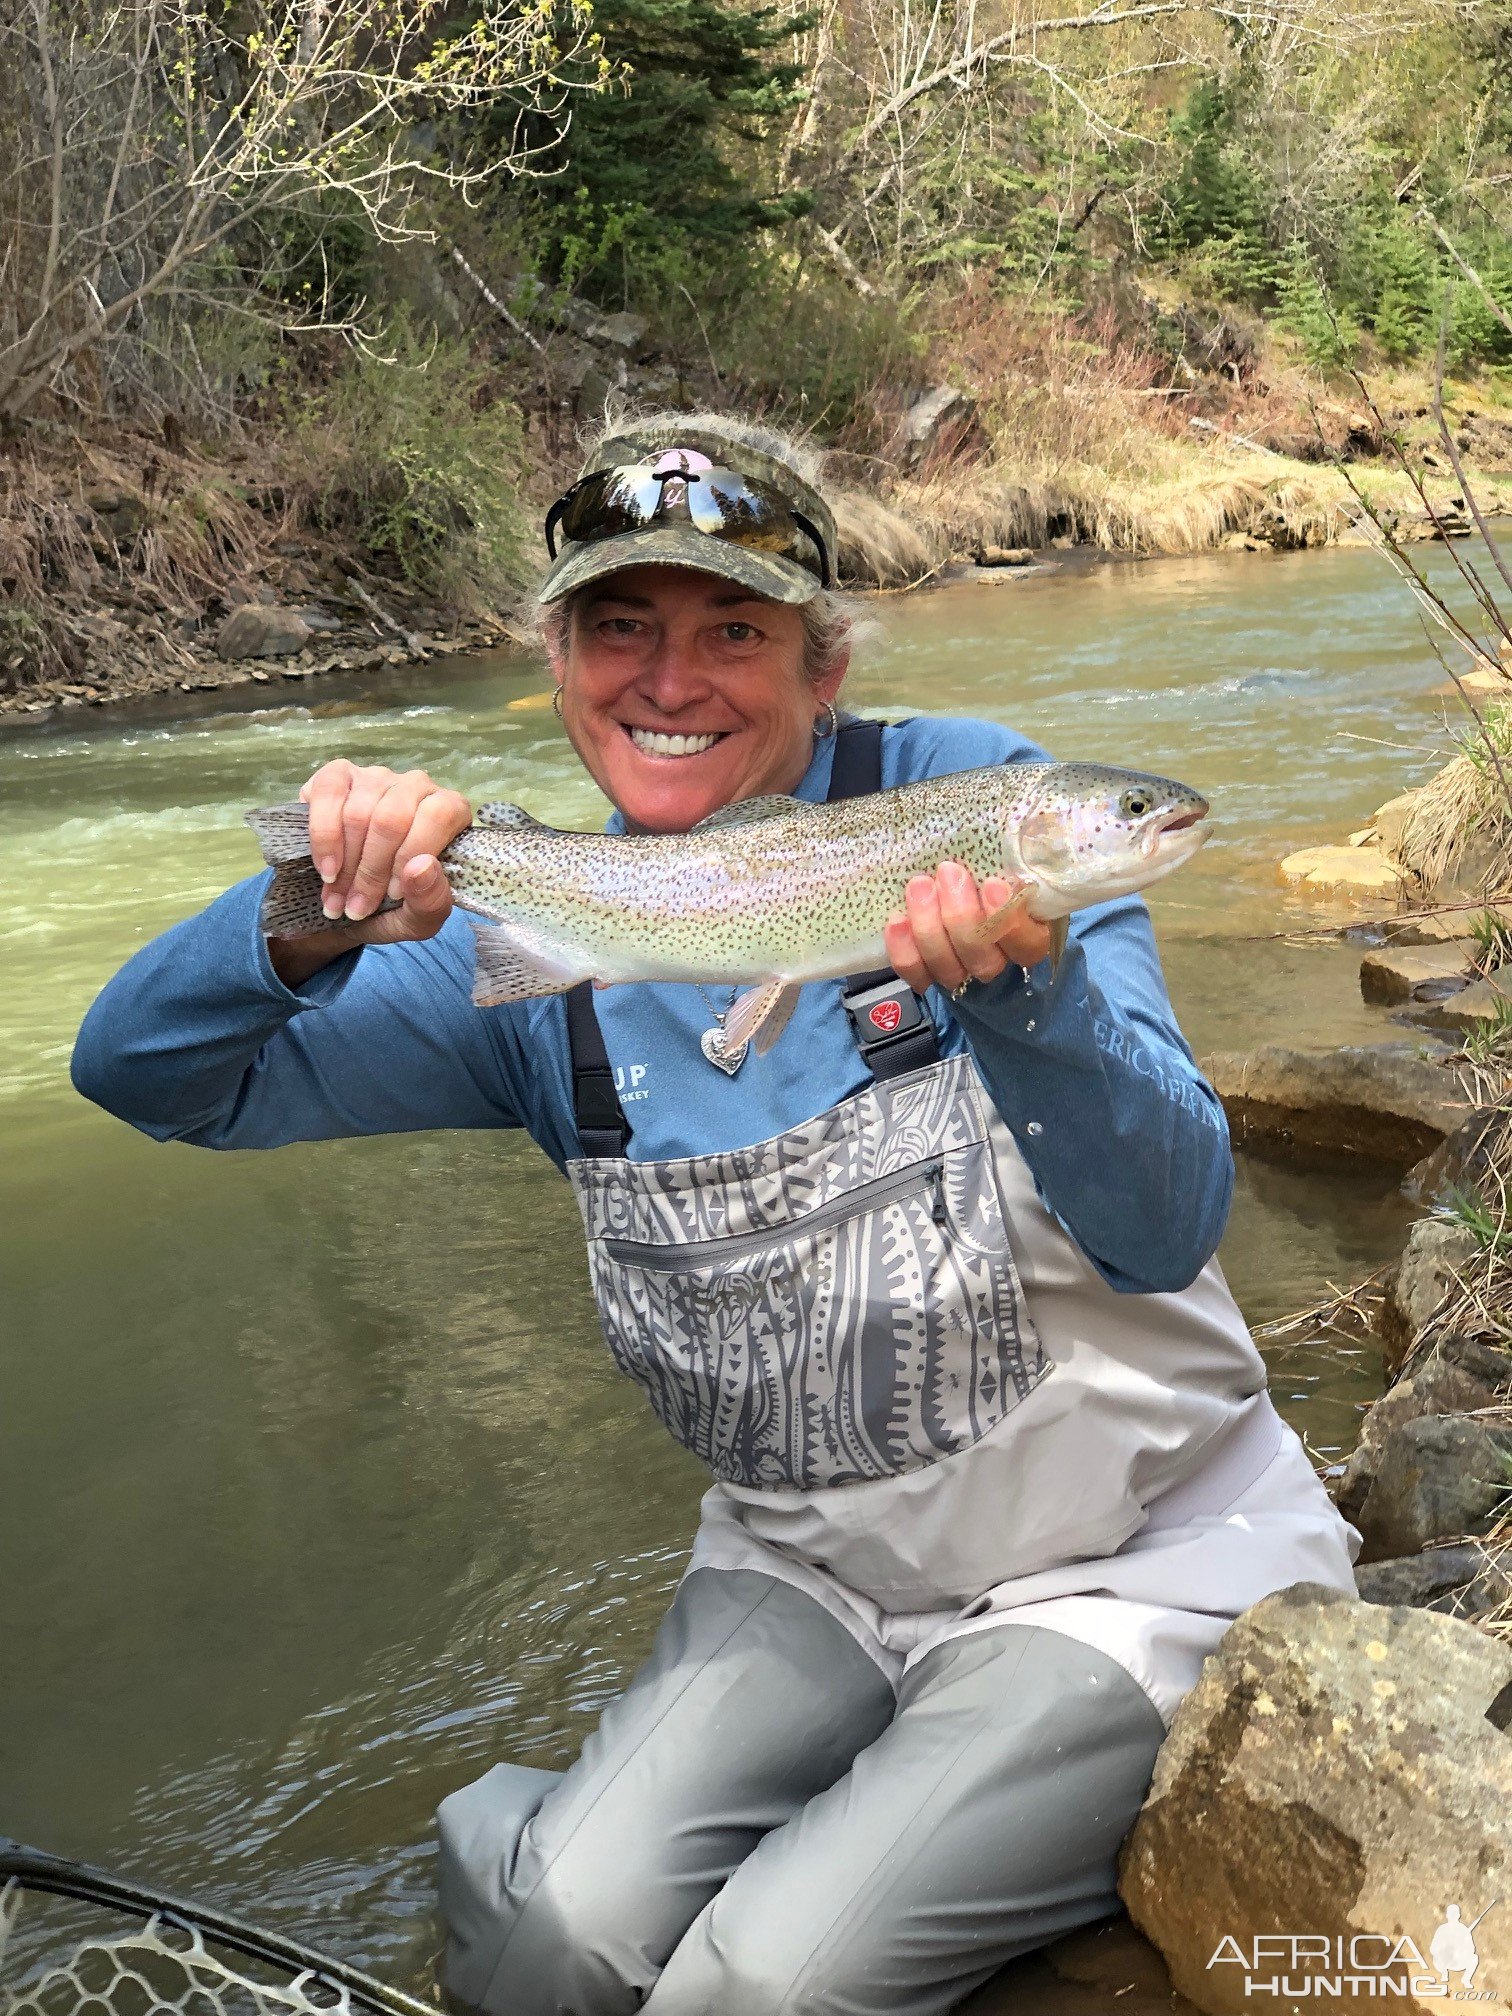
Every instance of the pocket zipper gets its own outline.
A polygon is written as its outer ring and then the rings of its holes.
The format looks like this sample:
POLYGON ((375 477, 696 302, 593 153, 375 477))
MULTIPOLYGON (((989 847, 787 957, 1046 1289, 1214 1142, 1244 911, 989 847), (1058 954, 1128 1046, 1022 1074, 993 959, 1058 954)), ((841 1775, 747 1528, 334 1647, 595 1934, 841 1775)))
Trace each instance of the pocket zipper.
POLYGON ((935 1162, 874 1180, 785 1225, 688 1244, 638 1242, 621 1239, 604 1239, 603 1252, 613 1261, 660 1271, 680 1271, 739 1257, 778 1242, 820 1232, 878 1206, 909 1195, 932 1194, 931 1217, 942 1228, 950 1223, 944 1184, 943 1162, 935 1162))

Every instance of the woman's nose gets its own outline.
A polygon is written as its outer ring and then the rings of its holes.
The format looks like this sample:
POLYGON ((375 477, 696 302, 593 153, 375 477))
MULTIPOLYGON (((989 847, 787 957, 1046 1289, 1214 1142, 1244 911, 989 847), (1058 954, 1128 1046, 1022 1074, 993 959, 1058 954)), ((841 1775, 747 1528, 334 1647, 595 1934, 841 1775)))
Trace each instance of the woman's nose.
POLYGON ((642 669, 638 684, 642 692, 660 711, 671 714, 710 695, 711 683, 686 648, 677 639, 662 636, 642 669))

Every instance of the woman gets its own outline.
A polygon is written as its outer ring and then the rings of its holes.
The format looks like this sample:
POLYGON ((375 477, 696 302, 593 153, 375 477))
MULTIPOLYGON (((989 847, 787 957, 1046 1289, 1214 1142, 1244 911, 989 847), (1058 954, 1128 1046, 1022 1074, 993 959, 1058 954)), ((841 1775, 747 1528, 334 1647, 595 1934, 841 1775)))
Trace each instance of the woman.
MULTIPOLYGON (((469 937, 436 859, 472 808, 428 778, 331 762, 303 787, 333 933, 264 944, 256 877, 138 954, 94 1005, 75 1056, 80 1089, 155 1136, 230 1148, 409 1128, 525 1126, 574 1182, 607 1341, 666 1423, 713 1471, 689 1568, 646 1665, 564 1775, 503 1763, 441 1807, 441 1880, 452 1994, 497 2016, 946 2011, 1012 1955, 1114 1909, 1114 1855, 1142 1800, 1165 1724, 1232 1616, 1273 1589, 1304 1578, 1352 1590, 1350 1537, 1266 1395, 1263 1368, 1214 1261, 1233 1177, 1223 1116, 1174 1023, 1143 904, 1125 899, 1079 915, 1053 976, 1045 928, 1020 916, 986 943, 975 927, 1013 891, 949 863, 911 883, 885 941, 894 971, 804 988, 790 1027, 767 1056, 710 1057, 703 1043, 734 991, 653 983, 474 1010, 469 937)), ((726 804, 776 791, 816 800, 1040 752, 993 723, 918 718, 878 730, 839 721, 849 628, 833 592, 835 525, 801 453, 766 429, 677 415, 606 438, 549 520, 543 619, 565 733, 629 830, 683 831, 726 804)))

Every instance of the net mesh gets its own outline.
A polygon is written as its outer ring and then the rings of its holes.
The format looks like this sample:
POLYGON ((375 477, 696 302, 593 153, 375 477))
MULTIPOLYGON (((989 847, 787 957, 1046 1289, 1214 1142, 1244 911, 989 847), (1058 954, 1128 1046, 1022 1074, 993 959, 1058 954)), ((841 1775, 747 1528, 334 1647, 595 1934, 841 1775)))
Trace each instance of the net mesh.
POLYGON ((347 1987, 311 1970, 259 1980, 255 1962, 238 1960, 235 1967, 220 1957, 197 1927, 160 1913, 117 1934, 72 1934, 66 1960, 21 1952, 17 1932, 25 1891, 14 1878, 0 1889, 0 2016, 358 2016, 347 1987), (13 1970, 22 1977, 13 1989, 8 1982, 13 1970))

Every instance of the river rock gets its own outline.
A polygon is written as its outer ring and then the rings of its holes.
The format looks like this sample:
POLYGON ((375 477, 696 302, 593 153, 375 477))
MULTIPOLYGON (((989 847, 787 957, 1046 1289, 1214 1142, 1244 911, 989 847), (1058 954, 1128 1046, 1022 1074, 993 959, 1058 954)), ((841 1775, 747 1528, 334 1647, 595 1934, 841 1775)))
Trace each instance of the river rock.
POLYGON ((1461 1348, 1473 1356, 1480 1348, 1473 1339, 1450 1338, 1407 1377, 1399 1380, 1369 1409, 1362 1424, 1360 1438, 1347 1463, 1335 1497, 1346 1517, 1357 1522, 1377 1474, 1383 1450, 1391 1433, 1405 1422, 1429 1415, 1464 1414, 1496 1405, 1501 1381, 1483 1376, 1480 1366, 1463 1362, 1461 1348))
POLYGON ((1358 845, 1320 845, 1299 850, 1282 859, 1278 869, 1284 880, 1311 891, 1329 891, 1359 896, 1380 898, 1394 904, 1402 892, 1399 872, 1375 841, 1358 845))
POLYGON ((1485 1559, 1482 1549, 1472 1540, 1455 1545, 1430 1549, 1418 1555, 1359 1565, 1356 1570, 1357 1589, 1362 1600, 1382 1605, 1428 1608, 1474 1581, 1485 1559))
MULTIPOLYGON (((1152 1790, 1123 1853, 1120 1888, 1132 1918, 1163 1952, 1177 1988, 1209 2016, 1252 2016, 1256 2009, 1352 2010, 1377 2005, 1378 1982, 1331 1992, 1332 1974, 1384 1972, 1392 1946, 1404 1938, 1392 1982, 1427 1978, 1430 1947, 1451 1903, 1467 1926, 1505 1894, 1512 1844, 1512 1649, 1455 1620, 1419 1609, 1383 1608, 1305 1583, 1267 1598, 1233 1624, 1182 1706, 1157 1760, 1152 1790), (1322 1940, 1341 1940, 1354 1967, 1334 1970, 1318 1954, 1322 1940)), ((1476 1932, 1486 2010, 1512 2012, 1512 1909, 1491 1910, 1476 1932)), ((1388 1990, 1391 2007, 1417 2009, 1416 1998, 1388 1990)))
POLYGON ((1472 1108, 1464 1119, 1429 1156, 1413 1168, 1403 1182, 1403 1193, 1415 1202, 1433 1203, 1442 1201, 1452 1192, 1480 1186, 1500 1145, 1505 1119, 1493 1109, 1472 1108))
POLYGON ((896 446, 906 469, 913 471, 927 460, 956 452, 980 432, 975 397, 955 387, 936 386, 919 393, 907 407, 899 426, 896 446))
POLYGON ((1419 800, 1419 791, 1411 790, 1398 795, 1379 807, 1372 817, 1371 828, 1375 838, 1388 859, 1395 860, 1398 856, 1402 834, 1419 800))
POLYGON ((1467 1106, 1441 1060, 1446 1053, 1425 1050, 1423 1045, 1406 1042, 1310 1050, 1269 1044, 1251 1052, 1216 1053, 1204 1059, 1202 1069, 1225 1106, 1236 1142, 1371 1156, 1406 1169, 1430 1152, 1464 1117, 1467 1106))
POLYGON ((1384 1347, 1389 1375, 1397 1371, 1416 1337, 1424 1330, 1475 1260, 1480 1250, 1472 1231, 1451 1219, 1430 1216, 1417 1221, 1411 1228, 1401 1260, 1385 1284, 1384 1299, 1374 1325, 1384 1347))
POLYGON ((1476 949, 1472 940, 1453 940, 1446 943, 1384 948, 1366 954, 1360 968, 1361 993, 1365 1002, 1393 1005, 1412 1000, 1440 1000, 1466 987, 1470 978, 1470 964, 1476 949))
POLYGON ((1431 1018, 1435 1026, 1451 1029, 1462 1034, 1469 1034, 1505 1016, 1512 1007, 1512 993, 1509 989, 1508 976, 1498 973, 1495 977, 1480 979, 1438 1004, 1431 1018))
POLYGON ((216 652, 222 659, 233 660, 291 655, 303 648, 314 632, 301 614, 292 610, 250 602, 233 609, 220 626, 216 639, 216 652))
POLYGON ((1476 1540, 1432 1548, 1416 1556, 1361 1565, 1355 1574, 1360 1597, 1369 1602, 1425 1608, 1472 1622, 1512 1601, 1512 1573, 1498 1554, 1476 1540))
POLYGON ((1387 1430, 1376 1461, 1375 1474, 1355 1522, 1365 1540, 1360 1558, 1367 1563, 1417 1553, 1434 1541, 1487 1533, 1512 1501, 1512 1426, 1495 1426, 1483 1419, 1454 1415, 1424 1415, 1387 1430))

